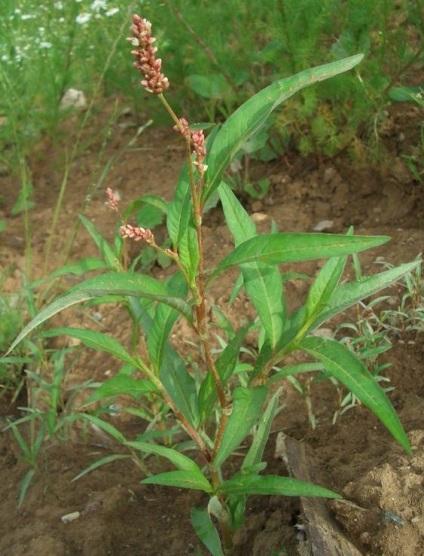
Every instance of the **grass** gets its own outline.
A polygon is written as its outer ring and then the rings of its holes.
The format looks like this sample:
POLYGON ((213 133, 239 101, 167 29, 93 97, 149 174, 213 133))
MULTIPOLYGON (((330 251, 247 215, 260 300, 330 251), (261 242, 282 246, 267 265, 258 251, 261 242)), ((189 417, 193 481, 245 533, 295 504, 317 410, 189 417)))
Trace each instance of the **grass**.
MULTIPOLYGON (((143 13, 160 31, 158 38, 171 82, 173 100, 188 117, 195 113, 210 121, 225 117, 255 92, 279 77, 359 52, 364 52, 366 56, 358 71, 306 90, 289 102, 285 111, 277 116, 273 124, 285 145, 306 154, 311 152, 331 156, 347 148, 358 159, 370 149, 375 153, 386 124, 385 110, 391 101, 390 93, 394 86, 412 84, 414 72, 422 66, 424 29, 422 11, 424 0, 396 2, 392 0, 361 2, 350 0, 341 4, 338 0, 278 0, 242 2, 237 0, 192 3, 181 0, 166 0, 157 9, 157 1, 145 0, 142 4, 143 13)), ((127 100, 139 116, 151 111, 151 98, 147 93, 142 103, 138 102, 138 81, 127 58, 126 36, 130 14, 139 3, 134 1, 125 6, 106 0, 41 3, 30 0, 4 0, 0 7, 3 38, 0 48, 0 114, 3 118, 0 128, 0 141, 15 147, 2 155, 4 163, 18 165, 9 157, 13 152, 18 159, 43 135, 60 136, 60 123, 67 113, 61 109, 61 99, 69 88, 81 90, 90 104, 110 95, 119 95, 127 100)), ((154 120, 162 121, 156 110, 154 120)))
MULTIPOLYGON (((346 345, 362 360, 367 368, 387 393, 395 388, 389 386, 390 380, 383 374, 390 366, 384 354, 392 348, 394 342, 415 344, 419 335, 424 333, 424 279, 422 275, 422 267, 421 262, 413 271, 409 273, 397 284, 396 291, 376 298, 366 303, 362 302, 358 304, 356 322, 344 322, 337 327, 335 334, 346 345)), ((339 392, 340 402, 340 408, 334 415, 334 422, 340 414, 361 403, 351 392, 346 392, 336 383, 339 392)), ((385 269, 394 267, 383 260, 377 260, 385 269)))

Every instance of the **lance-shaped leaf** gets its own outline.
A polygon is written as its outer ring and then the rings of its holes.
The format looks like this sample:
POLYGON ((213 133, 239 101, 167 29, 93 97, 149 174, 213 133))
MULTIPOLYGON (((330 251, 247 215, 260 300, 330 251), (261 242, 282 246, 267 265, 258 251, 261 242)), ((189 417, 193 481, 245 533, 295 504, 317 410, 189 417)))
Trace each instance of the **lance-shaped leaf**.
POLYGON ((218 186, 224 171, 245 142, 249 140, 264 124, 274 109, 296 92, 316 82, 324 80, 351 69, 362 60, 363 54, 357 55, 307 70, 293 76, 277 81, 255 95, 246 102, 231 115, 219 131, 208 153, 206 163, 208 167, 206 178, 209 187, 204 189, 203 196, 204 201, 218 186))
POLYGON ((166 486, 196 490, 200 490, 209 494, 213 492, 211 485, 201 472, 190 470, 178 470, 176 471, 166 472, 146 478, 141 481, 142 484, 156 484, 166 486))
POLYGON ((228 495, 249 495, 253 494, 262 495, 277 495, 288 496, 311 497, 320 497, 336 499, 340 499, 341 496, 325 488, 306 482, 287 477, 268 475, 248 475, 244 476, 239 476, 235 479, 231 479, 221 484, 218 490, 228 495))
POLYGON ((202 475, 201 469, 199 467, 195 462, 177 450, 160 445, 142 441, 129 441, 124 444, 145 453, 158 455, 167 459, 170 461, 180 470, 190 471, 202 475))
POLYGON ((140 197, 128 205, 123 214, 124 220, 127 221, 130 216, 137 210, 146 205, 159 209, 162 213, 166 215, 168 210, 168 203, 163 199, 159 197, 152 195, 145 195, 140 197))
POLYGON ((346 263, 347 257, 332 257, 324 264, 314 282, 309 290, 307 300, 305 306, 305 318, 306 322, 310 322, 326 308, 331 298, 333 293, 339 282, 343 272, 346 263))
POLYGON ((64 309, 87 300, 103 296, 114 295, 138 297, 145 298, 164 303, 174 308, 181 313, 190 321, 192 320, 192 312, 190 307, 184 299, 168 295, 165 285, 148 276, 120 272, 116 272, 94 277, 74 287, 42 310, 22 331, 9 349, 8 354, 29 333, 38 326, 56 314, 64 309))
POLYGON ((212 520, 208 511, 204 509, 193 508, 191 512, 191 523, 197 535, 207 548, 212 555, 213 556, 223 556, 221 541, 217 530, 212 520))
MULTIPOLYGON (((157 371, 161 368, 163 353, 173 326, 180 313, 168 305, 160 304, 157 308, 150 328, 147 335, 147 344, 150 360, 152 364, 157 371)), ((176 295, 182 298, 186 296, 188 287, 181 273, 176 273, 167 284, 167 288, 170 294, 176 295)))
POLYGON ((208 279, 208 284, 228 268, 254 262, 262 262, 268 264, 278 264, 326 258, 337 256, 342 256, 363 251, 370 248, 378 246, 390 240, 389 236, 349 236, 336 234, 312 233, 279 233, 256 236, 240 244, 235 250, 222 260, 216 269, 208 279))
POLYGON ((122 459, 127 459, 132 457, 127 454, 116 454, 107 456, 98 460, 89 466, 72 479, 72 482, 76 481, 96 469, 102 466, 115 461, 122 459))
POLYGON ((180 356, 167 344, 163 352, 162 366, 160 372, 159 377, 168 394, 189 423, 196 428, 199 423, 199 412, 197 400, 197 396, 196 383, 187 370, 184 362, 180 356))
MULTIPOLYGON (((283 293, 282 278, 278 268, 258 262, 253 262, 241 265, 245 289, 255 308, 270 343, 273 347, 277 344, 282 332, 285 313, 285 305, 283 293)), ((227 224, 234 238, 236 247, 246 241, 257 236, 256 228, 249 216, 229 187, 222 182, 219 189, 220 196, 227 224)))
POLYGON ((191 199, 191 193, 189 183, 189 177, 187 169, 187 165, 185 165, 182 170, 176 188, 174 198, 168 207, 167 220, 167 227, 169 235, 175 247, 178 247, 182 236, 186 232, 193 214, 191 199))
POLYGON ((332 339, 311 336, 303 339, 298 343, 298 347, 323 363, 327 372, 342 383, 366 406, 376 415, 406 451, 411 452, 410 444, 397 415, 393 407, 384 392, 373 377, 367 370, 355 354, 342 344, 332 339))
MULTIPOLYGON (((296 329, 292 327, 293 332, 296 330, 296 337, 298 339, 307 334, 311 327, 311 325, 327 308, 334 292, 339 282, 346 264, 347 256, 343 257, 332 257, 324 264, 314 282, 309 290, 307 300, 304 306, 299 309, 296 314, 297 317, 302 317, 302 325, 296 329)), ((287 328, 286 333, 282 338, 282 341, 278 347, 282 350, 294 337, 287 328)), ((293 319, 288 319, 287 324, 294 324, 293 319)))
POLYGON ((315 328, 338 313, 351 306, 361 300, 378 292, 396 282, 406 274, 415 269, 420 263, 420 261, 414 261, 375 275, 361 279, 362 280, 339 285, 336 289, 331 298, 328 307, 309 325, 309 330, 315 328))
POLYGON ((253 388, 245 388, 239 387, 234 391, 233 406, 231 414, 229 418, 218 449, 212 464, 217 468, 221 466, 224 462, 241 443, 249 433, 251 429, 257 422, 262 411, 262 407, 268 391, 265 386, 253 388))
POLYGON ((96 258, 86 257, 74 263, 70 263, 54 271, 50 275, 30 283, 27 287, 33 288, 37 287, 46 281, 51 279, 69 275, 77 275, 84 274, 91 271, 98 270, 103 270, 110 269, 110 266, 104 261, 96 258))
POLYGON ((187 274, 191 286, 193 286, 198 272, 198 267, 200 258, 197 234, 194 228, 190 224, 185 231, 180 235, 178 247, 178 254, 180 262, 187 274))
POLYGON ((274 417, 278 407, 278 400, 281 393, 281 388, 274 393, 274 394, 270 400, 266 409, 261 417, 251 445, 247 454, 243 462, 242 468, 249 468, 261 462, 263 454, 269 435, 274 417))
POLYGON ((120 264, 114 252, 114 251, 106 240, 98 231, 90 220, 84 216, 80 214, 79 218, 90 235, 110 268, 120 269, 120 264))
POLYGON ((75 414, 71 416, 73 420, 80 418, 90 422, 96 429, 96 427, 102 430, 108 434, 118 442, 118 443, 123 444, 126 442, 124 435, 115 427, 111 424, 96 416, 86 413, 82 413, 80 414, 75 414))
POLYGON ((84 405, 86 405, 105 399, 116 396, 125 395, 129 395, 137 399, 146 394, 151 393, 157 393, 158 391, 157 387, 150 381, 145 379, 136 379, 128 375, 119 373, 115 376, 107 380, 97 388, 84 405))
POLYGON ((120 360, 129 364, 138 369, 138 364, 137 362, 120 343, 119 341, 109 335, 99 332, 86 329, 81 329, 69 327, 61 327, 46 331, 40 334, 40 337, 47 338, 58 336, 69 336, 80 340, 86 346, 93 349, 111 354, 120 360))

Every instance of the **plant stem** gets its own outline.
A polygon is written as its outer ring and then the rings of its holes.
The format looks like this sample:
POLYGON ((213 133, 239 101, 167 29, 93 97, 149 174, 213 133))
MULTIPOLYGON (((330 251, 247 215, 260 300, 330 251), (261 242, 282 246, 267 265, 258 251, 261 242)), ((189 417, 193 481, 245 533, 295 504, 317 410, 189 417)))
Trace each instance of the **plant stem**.
POLYGON ((222 437, 227 424, 229 411, 228 413, 228 408, 226 408, 223 412, 221 416, 217 433, 215 439, 214 443, 214 447, 212 455, 212 461, 213 461, 215 457, 221 443, 222 437))
MULTIPOLYGON (((220 520, 218 517, 221 533, 221 537, 223 541, 223 548, 225 556, 232 556, 234 552, 233 532, 229 524, 227 508, 226 505, 225 500, 222 494, 218 494, 218 498, 222 508, 221 516, 220 520)), ((221 482, 220 470, 212 466, 209 467, 212 485, 215 491, 217 490, 221 482)))
MULTIPOLYGON (((195 288, 191 288, 194 299, 195 305, 197 332, 202 345, 204 357, 208 370, 212 375, 216 387, 219 400, 222 409, 225 409, 227 405, 224 388, 216 368, 209 345, 208 336, 206 312, 205 284, 204 267, 204 257, 202 227, 201 188, 197 186, 194 173, 191 149, 191 141, 190 134, 184 134, 186 149, 186 154, 194 222, 197 238, 199 256, 198 271, 195 288)), ((161 92, 158 96, 165 108, 180 131, 185 129, 176 114, 161 92)))
POLYGON ((176 406, 173 401, 167 393, 164 388, 161 388, 163 398, 166 403, 171 409, 177 418, 185 429, 189 435, 198 446, 200 451, 208 464, 211 460, 211 454, 209 450, 198 432, 187 420, 183 414, 179 410, 176 406))

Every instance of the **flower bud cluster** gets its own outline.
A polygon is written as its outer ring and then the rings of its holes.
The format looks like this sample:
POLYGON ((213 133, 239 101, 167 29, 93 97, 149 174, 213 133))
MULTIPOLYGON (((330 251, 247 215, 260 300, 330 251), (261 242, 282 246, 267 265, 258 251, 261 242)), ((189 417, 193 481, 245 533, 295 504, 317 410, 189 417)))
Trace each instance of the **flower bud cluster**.
POLYGON ((122 238, 124 239, 128 238, 132 239, 136 241, 144 241, 149 244, 154 244, 154 237, 153 232, 149 229, 145 229, 141 227, 135 227, 128 224, 120 227, 120 233, 122 238))
POLYGON ((174 126, 174 130, 180 133, 186 137, 190 137, 190 140, 193 147, 193 153, 195 157, 195 161, 193 163, 197 168, 201 176, 206 171, 207 167, 203 162, 206 156, 205 138, 202 130, 195 130, 191 131, 189 128, 189 124, 185 118, 180 118, 179 121, 181 125, 180 127, 176 125, 174 126))
POLYGON ((193 163, 198 169, 199 173, 203 175, 203 174, 207 168, 203 163, 203 161, 206 155, 205 141, 204 134, 202 130, 200 130, 191 132, 191 139, 193 147, 193 153, 197 159, 193 163))
POLYGON ((134 65, 144 77, 141 83, 145 90, 154 94, 160 94, 169 87, 169 80, 161 71, 162 60, 156 57, 157 47, 153 46, 156 39, 151 34, 151 23, 147 20, 141 18, 138 14, 133 14, 132 37, 127 38, 135 48, 132 52, 135 58, 134 65))
POLYGON ((181 125, 181 128, 177 125, 173 126, 174 131, 178 132, 176 133, 180 133, 185 137, 186 137, 190 135, 189 125, 187 120, 183 117, 178 119, 181 125))

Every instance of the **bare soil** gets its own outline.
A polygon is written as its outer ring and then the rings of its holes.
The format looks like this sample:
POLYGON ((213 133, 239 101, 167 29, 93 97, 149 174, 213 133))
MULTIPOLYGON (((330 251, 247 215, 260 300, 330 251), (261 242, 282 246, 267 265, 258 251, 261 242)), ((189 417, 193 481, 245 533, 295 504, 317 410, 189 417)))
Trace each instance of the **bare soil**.
MULTIPOLYGON (((189 509, 206 503, 202 493, 139 484, 144 474, 129 460, 118 460, 72 482, 74 477, 97 459, 118 452, 120 448, 103 436, 71 429, 64 440, 46 444, 38 461, 38 468, 21 509, 17 508, 20 484, 28 468, 10 431, 0 433, 0 554, 7 556, 77 556, 195 554, 199 543, 190 527, 189 509), (63 524, 62 516, 79 511, 79 518, 63 524)), ((381 358, 392 365, 384 372, 394 389, 389 394, 414 448, 411 456, 406 455, 368 409, 357 405, 332 422, 340 400, 336 388, 326 381, 312 385, 312 399, 317 425, 313 430, 308 421, 305 400, 285 383, 283 397, 285 407, 275 422, 267 451, 268 471, 279 475, 288 473, 282 458, 274 456, 277 435, 280 431, 302 443, 315 467, 313 480, 344 495, 344 502, 326 504, 341 533, 357 548, 359 554, 371 556, 416 556, 424 553, 424 511, 423 488, 424 454, 424 361, 423 333, 402 332, 391 336, 392 349, 381 358)), ((424 187, 414 181, 401 155, 418 142, 420 119, 415 108, 405 107, 392 111, 384 140, 389 154, 386 161, 361 166, 343 155, 331 160, 301 159, 292 153, 269 164, 259 164, 251 169, 251 179, 270 178, 270 194, 261 201, 242 196, 243 202, 262 232, 269 230, 272 220, 284 231, 311 231, 324 219, 333 222, 326 231, 342 233, 353 224, 356 234, 391 235, 392 241, 361 257, 363 274, 381 271, 377 256, 394 265, 413 260, 424 248, 424 187)), ((86 213, 99 231, 111 241, 116 229, 115 215, 105 205, 105 188, 120 192, 123 205, 147 193, 170 199, 184 155, 179 138, 168 129, 150 127, 136 140, 137 151, 127 151, 115 160, 100 187, 94 191, 86 213)), ((301 511, 300 500, 275 497, 251 497, 246 523, 237 536, 237 555, 302 554, 301 511)), ((65 165, 64 149, 45 140, 29 155, 35 205, 30 214, 32 256, 30 268, 33 280, 43 275, 47 241, 65 165)), ((70 169, 66 194, 47 267, 50 271, 64 263, 63 256, 72 228, 96 174, 103 142, 101 135, 106 112, 100 112, 70 169)), ((20 186, 18 177, 4 172, 0 177, 1 204, 0 217, 7 220, 7 233, 1 234, 0 269, 11 275, 3 281, 7 293, 19 291, 26 266, 23 218, 11 214, 20 186)), ((128 340, 130 329, 121 310, 105 305, 98 308, 80 308, 58 317, 54 324, 85 326, 111 333, 124 342, 128 340)), ((65 377, 64 398, 72 387, 89 379, 102 380, 118 369, 116 362, 90 350, 83 350, 65 377)), ((213 264, 231 248, 231 239, 218 208, 205 217, 205 242, 208 260, 213 264)), ((127 111, 116 123, 104 151, 106 162, 127 144, 134 132, 132 117, 127 111)), ((72 247, 71 260, 97 255, 96 246, 81 226, 72 247)), ((211 301, 225 308, 235 275, 228 273, 211 293, 211 301)), ((286 286, 290 304, 294 308, 303 299, 309 282, 294 279, 286 286)), ((10 405, 2 398, 2 422, 22 415, 18 407, 29 404, 24 389, 17 404, 10 405)), ((233 322, 242 322, 250 308, 246 300, 240 297, 230 310, 233 322)), ((132 420, 125 422, 123 415, 115 417, 131 436, 144 425, 132 420)), ((319 265, 311 263, 296 266, 296 270, 313 276, 319 265)), ((70 122, 61 141, 72 147, 74 122, 70 122)), ((187 339, 187 330, 181 327, 175 329, 174 339, 181 344, 187 339)), ((156 265, 148 271, 162 279, 169 271, 156 265)), ((58 290, 71 286, 72 277, 57 283, 58 290)), ((151 458, 149 462, 152 469, 161 469, 164 464, 151 458)), ((343 319, 355 321, 355 310, 343 319)), ((392 288, 391 296, 399 296, 399 287, 392 288)), ((197 357, 188 343, 186 354, 197 357)), ((65 338, 52 346, 68 345, 65 338)), ((156 232, 165 238, 165 228, 156 232)))

